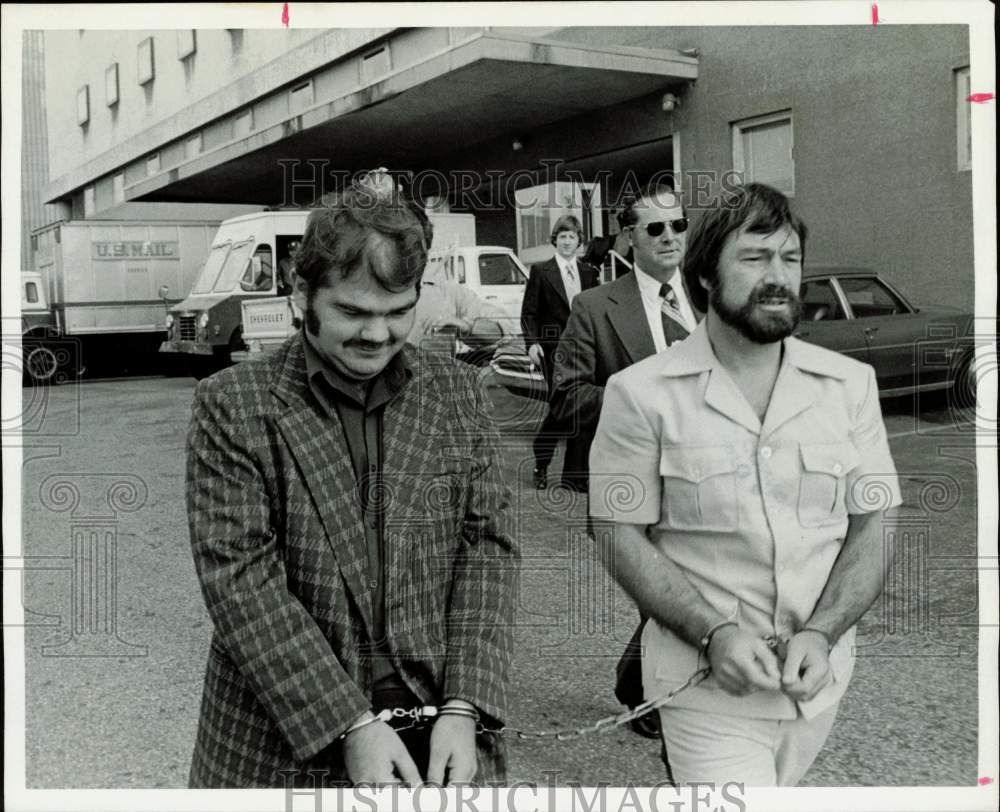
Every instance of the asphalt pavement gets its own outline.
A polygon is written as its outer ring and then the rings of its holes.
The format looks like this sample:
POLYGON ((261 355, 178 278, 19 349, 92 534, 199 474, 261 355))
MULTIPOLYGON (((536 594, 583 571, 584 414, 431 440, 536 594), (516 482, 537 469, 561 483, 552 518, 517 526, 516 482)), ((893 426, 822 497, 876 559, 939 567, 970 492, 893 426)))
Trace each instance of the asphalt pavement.
MULTIPOLYGON (((26 659, 27 785, 36 788, 184 787, 197 722, 210 625, 191 562, 183 494, 185 437, 194 381, 153 377, 24 390, 23 547, 26 659)), ((977 646, 976 471, 969 412, 953 412, 943 396, 882 404, 906 504, 896 531, 900 549, 887 592, 860 623, 859 661, 833 733, 803 784, 810 786, 974 785, 977 777, 977 646)), ((506 473, 514 490, 518 535, 524 555, 513 668, 513 726, 534 730, 577 729, 620 711, 612 692, 615 663, 638 618, 629 600, 591 558, 582 499, 562 489, 532 490, 530 441, 545 407, 493 387, 506 473)), ((510 781, 655 784, 665 779, 658 744, 620 728, 563 742, 532 743, 509 739, 510 781)))

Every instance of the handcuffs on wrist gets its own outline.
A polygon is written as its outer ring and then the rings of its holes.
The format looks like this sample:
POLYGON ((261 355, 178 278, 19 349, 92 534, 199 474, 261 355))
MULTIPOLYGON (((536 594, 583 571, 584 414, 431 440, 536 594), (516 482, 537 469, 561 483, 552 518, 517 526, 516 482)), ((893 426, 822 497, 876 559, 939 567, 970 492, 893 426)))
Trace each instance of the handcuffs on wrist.
POLYGON ((398 731, 425 725, 431 718, 447 716, 459 716, 473 719, 478 726, 480 717, 477 711, 473 708, 450 703, 446 703, 440 707, 428 705, 409 708, 386 708, 376 712, 370 717, 357 722, 344 731, 338 738, 342 740, 352 733, 374 723, 379 722, 389 723, 392 719, 410 718, 412 723, 394 729, 398 731))

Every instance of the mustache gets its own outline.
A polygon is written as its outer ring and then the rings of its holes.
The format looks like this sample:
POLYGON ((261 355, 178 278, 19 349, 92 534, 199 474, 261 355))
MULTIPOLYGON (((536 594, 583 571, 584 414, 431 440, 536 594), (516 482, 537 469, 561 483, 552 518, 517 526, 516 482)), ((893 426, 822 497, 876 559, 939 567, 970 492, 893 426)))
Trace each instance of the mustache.
POLYGON ((798 292, 784 285, 766 284, 756 286, 752 293, 752 300, 757 301, 772 298, 784 298, 790 301, 798 301, 798 292))

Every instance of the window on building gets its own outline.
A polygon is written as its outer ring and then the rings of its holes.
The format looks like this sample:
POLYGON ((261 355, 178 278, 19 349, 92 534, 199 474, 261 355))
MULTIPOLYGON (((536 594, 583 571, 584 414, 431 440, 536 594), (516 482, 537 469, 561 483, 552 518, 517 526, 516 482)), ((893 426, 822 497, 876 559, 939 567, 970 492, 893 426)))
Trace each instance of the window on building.
POLYGON ((137 76, 139 85, 144 85, 153 80, 155 75, 153 41, 152 37, 148 37, 139 43, 137 50, 137 76))
POLYGON ((82 126, 88 123, 90 114, 89 97, 89 86, 85 85, 77 91, 76 101, 77 123, 82 126))
POLYGON ((146 161, 146 167, 147 175, 151 176, 158 173, 161 168, 160 155, 159 151, 149 156, 146 161))
POLYGON ((362 56, 361 63, 361 83, 367 83, 373 81, 389 73, 391 69, 390 55, 388 43, 379 48, 368 53, 362 56))
POLYGON ((757 182, 768 184, 790 196, 794 196, 793 128, 791 110, 732 123, 733 157, 733 168, 742 175, 744 183, 757 182))
POLYGON ((971 170, 972 147, 971 122, 972 106, 968 99, 971 94, 971 85, 970 68, 966 66, 955 71, 956 85, 957 120, 957 167, 959 171, 966 171, 971 170))
POLYGON ((202 135, 200 132, 190 137, 185 142, 184 153, 187 160, 201 153, 202 149, 202 135))
POLYGON ((124 188, 125 184, 125 173, 119 173, 112 178, 112 193, 113 203, 117 204, 124 202, 125 198, 124 188))
POLYGON ((84 216, 87 217, 92 216, 96 211, 96 191, 94 186, 88 186, 90 187, 85 187, 83 196, 84 206, 84 216))
POLYGON ((311 80, 291 88, 289 99, 290 112, 293 114, 300 112, 312 106, 313 102, 313 86, 311 80))
POLYGON ((549 215, 547 211, 530 210, 520 212, 521 235, 520 248, 522 250, 544 245, 550 241, 550 228, 549 215))
POLYGON ((118 62, 112 64, 106 69, 105 78, 106 104, 109 108, 115 105, 119 102, 119 89, 118 62))
POLYGON ((879 280, 872 278, 843 278, 838 280, 841 288, 855 318, 865 318, 910 313, 910 309, 889 289, 879 280))
POLYGON ((177 53, 178 59, 182 60, 192 55, 196 52, 196 32, 192 29, 183 29, 177 31, 177 53))

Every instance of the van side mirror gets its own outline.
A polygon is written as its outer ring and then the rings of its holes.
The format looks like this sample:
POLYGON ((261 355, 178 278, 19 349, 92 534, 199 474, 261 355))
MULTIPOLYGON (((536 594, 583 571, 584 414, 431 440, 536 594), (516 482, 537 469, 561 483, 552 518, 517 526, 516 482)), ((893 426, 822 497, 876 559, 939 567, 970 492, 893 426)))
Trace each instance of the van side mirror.
POLYGON ((164 302, 166 304, 169 294, 169 285, 161 285, 158 291, 159 298, 161 298, 164 302))

